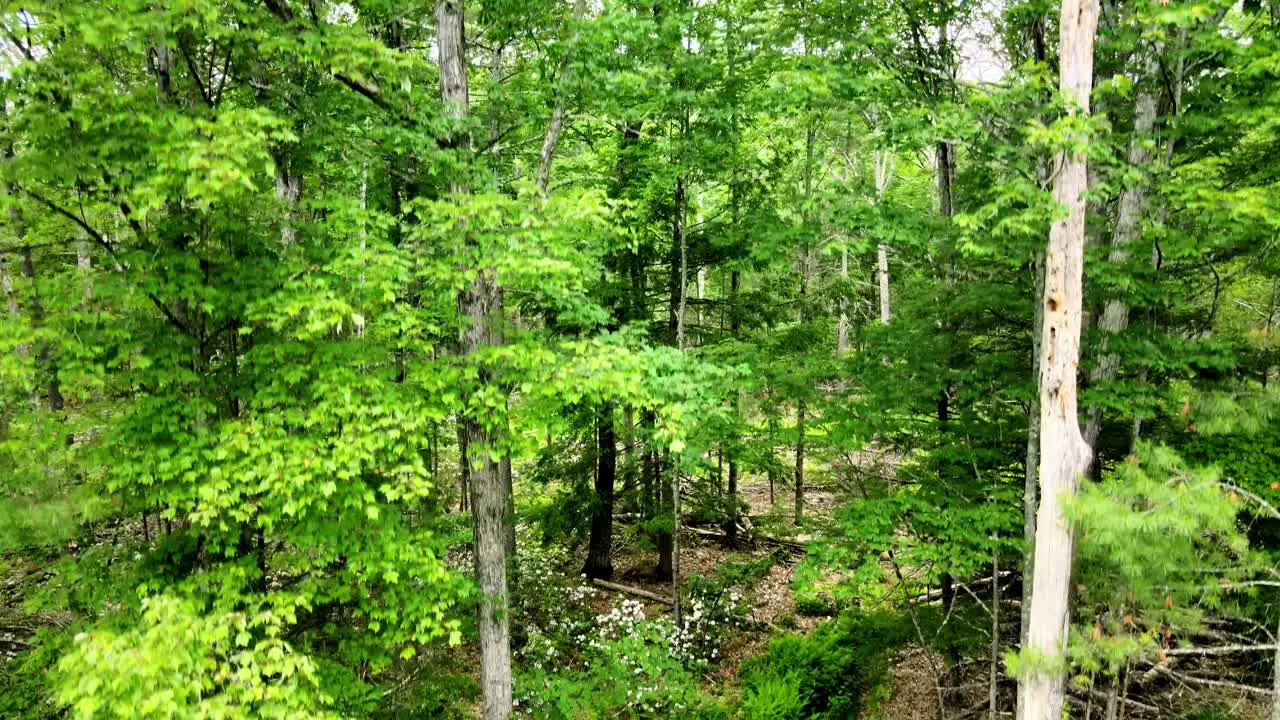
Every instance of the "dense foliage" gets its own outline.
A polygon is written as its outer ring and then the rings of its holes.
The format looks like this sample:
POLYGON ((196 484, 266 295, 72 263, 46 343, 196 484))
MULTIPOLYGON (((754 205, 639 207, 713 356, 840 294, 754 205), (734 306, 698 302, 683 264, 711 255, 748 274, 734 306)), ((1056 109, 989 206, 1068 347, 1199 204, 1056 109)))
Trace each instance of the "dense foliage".
POLYGON ((47 0, 3 3, 0 257, 0 716, 8 718, 472 717, 785 719, 891 717, 924 670, 929 712, 949 718, 1014 712, 1017 678, 1047 669, 1067 679, 1072 714, 1280 717, 1280 475, 1280 251, 1280 5, 1272 0, 1126 0, 1101 7, 1090 114, 1074 112, 1058 90, 1058 7, 1042 0, 653 0, 472 0, 47 0), (1075 153, 1089 158, 1079 423, 1094 460, 1065 510, 1076 535, 1069 639, 1060 658, 1024 651, 1038 470, 1042 298, 1057 159, 1075 153))

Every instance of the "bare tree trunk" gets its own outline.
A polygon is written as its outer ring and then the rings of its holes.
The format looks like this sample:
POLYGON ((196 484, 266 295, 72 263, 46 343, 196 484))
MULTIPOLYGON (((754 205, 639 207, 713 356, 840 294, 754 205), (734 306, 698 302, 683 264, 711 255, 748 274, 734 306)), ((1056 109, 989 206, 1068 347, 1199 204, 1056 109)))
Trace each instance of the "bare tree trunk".
MULTIPOLYGON (((16 319, 19 313, 17 300, 7 256, 0 254, 0 288, 5 293, 7 310, 12 319, 16 319)), ((11 410, 7 399, 0 397, 0 442, 7 440, 9 435, 10 415, 11 410)))
MULTIPOLYGON (((1038 392, 1033 394, 1028 409, 1028 426, 1024 486, 1024 542, 1020 615, 1019 648, 1027 648, 1029 643, 1031 597, 1033 592, 1036 522, 1036 514, 1038 507, 1038 486, 1040 431, 1040 405, 1038 392)), ((1035 286, 1033 300, 1034 309, 1032 333, 1032 380, 1038 387, 1040 372, 1040 357, 1042 341, 1045 274, 1044 250, 1038 250, 1034 256, 1035 286)), ((1038 62, 1046 62, 1045 19, 1043 13, 1034 20, 1031 30, 1032 57, 1038 62)), ((1037 162, 1037 179, 1042 187, 1050 176, 1049 162, 1041 157, 1037 162)), ((1016 692, 1015 697, 1015 717, 1021 720, 1024 716, 1022 692, 1016 692)))
POLYGON ((949 142, 941 141, 936 145, 937 165, 937 179, 939 195, 939 213, 944 217, 950 217, 954 215, 954 199, 953 188, 955 173, 955 159, 953 154, 954 149, 949 142))
MULTIPOLYGON (((802 524, 804 499, 804 462, 806 437, 805 432, 805 403, 803 399, 797 401, 797 433, 795 451, 794 492, 794 523, 797 527, 802 524)), ((807 238, 801 250, 800 265, 800 295, 798 321, 803 324, 808 321, 807 300, 809 279, 810 249, 807 238)), ((806 132, 806 148, 804 178, 804 193, 807 208, 812 197, 812 178, 814 146, 816 137, 816 131, 811 121, 806 132)), ((807 39, 805 53, 808 54, 807 39)))
POLYGON ((595 501, 593 505, 587 556, 583 572, 590 579, 610 579, 613 575, 612 552, 612 530, 617 451, 612 408, 606 405, 601 408, 597 421, 597 469, 595 483, 595 501))
POLYGON ((888 325, 890 318, 890 305, 887 248, 884 243, 879 243, 877 247, 877 271, 879 290, 879 314, 881 324, 888 325))
MULTIPOLYGON (((1038 480, 1041 434, 1039 393, 1032 397, 1028 411, 1028 427, 1024 484, 1024 550, 1023 555, 1020 639, 1021 647, 1027 647, 1030 627, 1031 598, 1034 586, 1034 568, 1036 529, 1036 515, 1038 507, 1038 480)), ((1032 378, 1038 385, 1040 373, 1040 356, 1042 340, 1045 275, 1044 253, 1038 252, 1035 261, 1035 283, 1034 322, 1032 330, 1032 378)))
POLYGON ((999 717, 998 684, 1001 663, 1000 642, 1000 582, 999 555, 998 550, 993 550, 992 562, 991 649, 989 676, 989 719, 994 720, 999 717))
MULTIPOLYGON (((564 98, 560 98, 554 107, 551 118, 545 133, 540 153, 540 161, 536 184, 537 191, 541 194, 545 194, 549 182, 550 172, 554 154, 562 129, 566 107, 564 98)), ((560 84, 564 85, 569 81, 570 67, 567 61, 560 74, 560 84)))
MULTIPOLYGON (((565 59, 559 74, 557 86, 555 90, 557 98, 549 124, 544 134, 544 138, 540 153, 540 160, 538 174, 536 180, 536 187, 539 194, 545 194, 548 186, 552 162, 562 130, 566 112, 567 90, 572 74, 572 47, 570 53, 565 59)), ((584 0, 576 0, 574 7, 574 21, 580 20, 586 14, 586 4, 584 0)), ((570 43, 576 43, 578 35, 575 31, 570 43)))
POLYGON ((805 405, 802 400, 797 407, 797 420, 796 424, 797 438, 795 449, 794 489, 794 524, 798 526, 803 523, 804 493, 803 489, 804 481, 805 446, 805 405))
MULTIPOLYGON (((849 324, 848 311, 848 299, 844 290, 842 289, 839 301, 839 315, 837 325, 837 356, 842 357, 847 353, 848 347, 849 324)), ((848 248, 844 247, 841 251, 840 274, 842 285, 848 284, 848 248)))
MULTIPOLYGON (((680 558, 681 502, 681 481, 680 458, 678 454, 673 458, 671 487, 673 519, 673 527, 671 536, 672 558, 672 581, 673 615, 676 627, 680 628, 681 618, 681 581, 680 558)), ((685 204, 679 201, 676 206, 676 214, 675 221, 679 243, 679 307, 677 315, 676 340, 677 349, 684 351, 684 327, 687 299, 688 271, 687 260, 687 239, 685 231, 685 204)), ((678 183, 680 200, 684 199, 682 179, 678 183)))
MULTIPOLYGON (((1127 161, 1129 168, 1145 173, 1153 155, 1150 144, 1157 117, 1157 101, 1156 88, 1152 87, 1159 75, 1159 47, 1150 49, 1143 75, 1138 80, 1139 89, 1135 101, 1135 124, 1128 150, 1127 161)), ((1119 198, 1117 218, 1112 235, 1108 261, 1117 265, 1126 261, 1130 254, 1130 247, 1139 234, 1140 224, 1146 206, 1146 189, 1145 182, 1123 188, 1119 198)), ((1097 365, 1089 375, 1089 387, 1096 387, 1112 380, 1118 375, 1119 355, 1108 351, 1108 337, 1122 332, 1128 326, 1129 310, 1124 297, 1114 297, 1106 303, 1097 327, 1104 333, 1100 349, 1101 355, 1097 365)), ((1094 451, 1094 460, 1097 460, 1096 445, 1102 422, 1102 407, 1092 406, 1088 408, 1084 439, 1094 451)))
POLYGON ((467 446, 467 436, 463 422, 460 418, 457 425, 457 434, 459 453, 459 512, 467 512, 470 507, 470 464, 467 446))
POLYGON ((276 198, 283 204, 285 216, 282 222, 280 231, 281 247, 286 250, 296 244, 297 232, 295 225, 298 206, 300 198, 302 181, 301 176, 293 173, 292 164, 292 158, 288 151, 283 151, 276 157, 276 198))
POLYGON ((7 311, 10 316, 16 317, 19 312, 18 305, 11 272, 9 268, 7 256, 0 255, 0 289, 2 289, 6 297, 6 301, 7 311))
MULTIPOLYGON (((1280 720, 1280 642, 1278 642, 1275 654, 1273 675, 1272 704, 1270 716, 1270 720, 1280 720)), ((1280 624, 1277 628, 1276 638, 1280 639, 1280 624)))
MULTIPOLYGON (((1060 155, 1054 182, 1054 199, 1068 209, 1068 215, 1052 224, 1046 256, 1040 387, 1041 420, 1040 477, 1041 486, 1034 565, 1034 585, 1026 656, 1031 665, 1019 680, 1023 716, 1018 720, 1058 720, 1063 714, 1065 668, 1055 666, 1062 662, 1069 621, 1069 595, 1074 536, 1062 505, 1074 492, 1079 478, 1089 465, 1090 449, 1081 434, 1077 419, 1077 372, 1082 315, 1082 287, 1087 178, 1087 160, 1081 152, 1060 155)), ((1063 0, 1060 18, 1060 89, 1078 114, 1087 114, 1092 84, 1093 48, 1099 10, 1094 0, 1063 0)))
MULTIPOLYGON (((895 156, 892 150, 883 149, 875 151, 874 158, 875 189, 876 193, 875 203, 879 204, 883 199, 893 176, 895 156)), ((887 246, 882 241, 877 248, 880 320, 883 325, 888 325, 890 320, 889 273, 887 251, 887 246)))
MULTIPOLYGON (((512 684, 507 579, 507 527, 509 520, 503 473, 491 455, 494 439, 484 419, 463 415, 462 430, 466 447, 463 462, 471 462, 471 501, 474 527, 476 576, 482 595, 479 605, 480 675, 485 720, 506 720, 512 712, 512 684)), ((436 0, 435 13, 442 99, 447 111, 457 121, 466 117, 468 103, 468 88, 465 52, 464 0, 436 0)), ((458 306, 465 323, 460 334, 460 350, 464 356, 473 355, 494 341, 497 330, 492 325, 500 306, 498 280, 491 268, 476 268, 474 279, 459 295, 458 306)), ((454 181, 450 188, 455 193, 467 193, 466 183, 454 181)), ((487 380, 488 371, 481 370, 481 383, 487 380)), ((466 143, 465 138, 453 143, 459 145, 466 143)))
POLYGON ((90 275, 92 268, 92 263, 91 256, 89 252, 89 245, 87 240, 81 240, 76 243, 77 261, 77 269, 84 283, 82 298, 86 305, 93 299, 93 288, 92 279, 90 275))

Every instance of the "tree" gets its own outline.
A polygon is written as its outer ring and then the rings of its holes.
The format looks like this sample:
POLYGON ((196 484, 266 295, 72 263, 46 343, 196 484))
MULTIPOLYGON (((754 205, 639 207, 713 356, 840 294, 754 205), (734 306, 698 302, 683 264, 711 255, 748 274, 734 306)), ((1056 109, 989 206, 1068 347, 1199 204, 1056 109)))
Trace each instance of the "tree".
POLYGON ((1082 318, 1087 166, 1082 145, 1087 141, 1087 120, 1092 83, 1094 38, 1098 20, 1098 6, 1090 0, 1064 0, 1060 12, 1060 92, 1071 105, 1066 147, 1055 160, 1053 199, 1066 208, 1066 215, 1053 223, 1046 252, 1039 390, 1040 420, 1039 508, 1037 513, 1033 588, 1025 654, 1030 667, 1019 678, 1022 720, 1054 720, 1062 715, 1065 671, 1063 654, 1069 621, 1069 602, 1074 533, 1062 507, 1073 495, 1080 477, 1087 469, 1091 452, 1080 431, 1077 415, 1077 376, 1082 318))

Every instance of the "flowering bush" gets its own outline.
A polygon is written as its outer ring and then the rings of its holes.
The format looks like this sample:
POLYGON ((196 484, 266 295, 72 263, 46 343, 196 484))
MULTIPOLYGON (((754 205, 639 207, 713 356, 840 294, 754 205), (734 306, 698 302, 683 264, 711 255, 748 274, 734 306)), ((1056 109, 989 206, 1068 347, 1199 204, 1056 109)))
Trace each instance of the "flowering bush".
POLYGON ((580 665, 555 672, 544 666, 531 667, 516 678, 516 716, 533 720, 565 720, 590 717, 626 718, 635 720, 679 717, 710 720, 728 717, 720 703, 700 693, 699 675, 669 653, 670 623, 661 621, 636 621, 624 611, 616 614, 612 611, 601 618, 614 617, 587 645, 580 665), (620 630, 616 638, 609 637, 620 630))
POLYGON ((720 650, 732 632, 746 628, 748 608, 743 601, 741 592, 733 588, 721 588, 711 584, 696 582, 692 585, 685 610, 678 628, 672 628, 670 636, 670 653, 693 670, 707 667, 718 659, 720 650))
POLYGON ((557 571, 568 563, 554 551, 534 548, 521 555, 516 606, 517 628, 524 636, 516 656, 523 671, 516 678, 517 715, 538 720, 591 717, 648 718, 724 718, 723 707, 700 692, 700 672, 715 662, 728 635, 746 624, 746 608, 740 592, 706 583, 693 583, 678 627, 669 616, 648 618, 643 603, 629 598, 617 598, 608 612, 593 614, 586 602, 598 592, 582 579, 569 578, 557 571))
POLYGON ((531 667, 553 669, 578 661, 583 646, 590 638, 597 621, 587 602, 598 592, 581 577, 569 577, 561 570, 569 564, 568 552, 561 548, 543 548, 534 543, 523 543, 517 555, 517 570, 515 590, 513 594, 513 637, 517 659, 531 667))

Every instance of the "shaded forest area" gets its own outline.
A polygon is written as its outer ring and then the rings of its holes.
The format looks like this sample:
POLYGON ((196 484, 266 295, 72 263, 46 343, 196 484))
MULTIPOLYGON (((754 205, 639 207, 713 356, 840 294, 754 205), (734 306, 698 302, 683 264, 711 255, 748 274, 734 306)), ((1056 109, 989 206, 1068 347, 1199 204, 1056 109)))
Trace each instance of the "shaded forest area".
POLYGON ((1280 56, 1280 3, 1272 0, 370 0, 45 0, 2 3, 0 145, 0 718, 53 718, 916 719, 1280 720, 1280 56))

